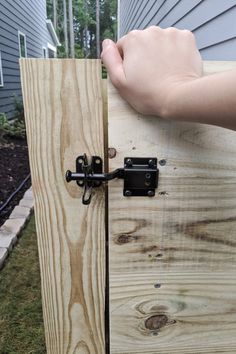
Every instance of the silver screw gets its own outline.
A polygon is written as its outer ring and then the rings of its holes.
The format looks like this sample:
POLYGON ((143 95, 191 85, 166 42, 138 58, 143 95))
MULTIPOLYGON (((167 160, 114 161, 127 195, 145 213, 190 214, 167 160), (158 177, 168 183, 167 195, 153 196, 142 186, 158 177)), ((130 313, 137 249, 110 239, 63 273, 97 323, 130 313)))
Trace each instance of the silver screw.
POLYGON ((156 288, 160 288, 161 286, 161 284, 157 283, 158 284, 154 284, 155 289, 156 288))
POLYGON ((127 159, 126 162, 127 167, 128 166, 132 166, 132 160, 131 159, 127 159))
POLYGON ((166 165, 166 161, 167 160, 163 159, 159 161, 159 164, 162 166, 166 165))
POLYGON ((148 196, 151 197, 155 195, 155 192, 151 190, 150 189, 147 193, 148 196))
POLYGON ((154 164, 154 162, 151 158, 148 162, 148 163, 151 168, 154 164))
POLYGON ((129 190, 126 190, 125 192, 125 196, 131 196, 132 194, 133 193, 129 190))

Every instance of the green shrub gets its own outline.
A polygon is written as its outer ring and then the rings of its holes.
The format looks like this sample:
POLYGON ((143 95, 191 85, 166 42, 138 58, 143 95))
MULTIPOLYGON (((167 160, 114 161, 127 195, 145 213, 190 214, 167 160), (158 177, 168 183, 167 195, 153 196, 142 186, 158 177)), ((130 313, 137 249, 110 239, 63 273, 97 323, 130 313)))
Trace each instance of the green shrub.
POLYGON ((0 113, 0 142, 3 142, 4 141, 4 137, 6 134, 6 124, 7 126, 6 121, 7 121, 6 117, 4 113, 0 113))
POLYGON ((2 127, 6 124, 7 120, 6 115, 4 113, 0 113, 0 126, 2 127))
POLYGON ((10 137, 23 139, 26 137, 26 133, 25 122, 19 117, 15 119, 13 123, 10 123, 7 119, 5 114, 4 113, 0 113, 0 141, 4 141, 4 137, 8 136, 10 137))
POLYGON ((22 122, 23 121, 25 121, 24 112, 24 110, 23 101, 16 96, 18 95, 14 95, 13 100, 13 102, 15 110, 15 118, 22 122))
POLYGON ((105 66, 103 64, 102 66, 102 79, 107 79, 107 71, 105 66))

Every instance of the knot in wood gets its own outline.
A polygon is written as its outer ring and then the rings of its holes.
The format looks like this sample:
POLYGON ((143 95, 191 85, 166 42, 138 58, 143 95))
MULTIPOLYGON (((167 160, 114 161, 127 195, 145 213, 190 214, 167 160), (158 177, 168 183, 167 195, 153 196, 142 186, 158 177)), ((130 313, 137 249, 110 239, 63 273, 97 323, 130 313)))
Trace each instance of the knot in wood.
POLYGON ((160 314, 158 315, 154 315, 148 318, 145 322, 145 327, 150 330, 152 331, 154 330, 158 330, 167 325, 168 321, 168 317, 164 314, 160 314))
POLYGON ((132 240, 132 236, 128 234, 120 234, 117 238, 116 240, 118 244, 124 244, 130 242, 132 240))
POLYGON ((116 149, 111 147, 112 148, 108 148, 108 156, 110 159, 115 158, 117 152, 116 149))

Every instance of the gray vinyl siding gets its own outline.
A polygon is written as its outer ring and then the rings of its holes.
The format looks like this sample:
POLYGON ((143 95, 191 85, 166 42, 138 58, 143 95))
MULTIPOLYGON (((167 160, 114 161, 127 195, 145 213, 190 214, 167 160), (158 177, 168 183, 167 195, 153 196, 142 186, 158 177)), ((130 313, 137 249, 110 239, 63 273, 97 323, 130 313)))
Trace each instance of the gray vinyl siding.
POLYGON ((157 25, 163 28, 174 27, 181 29, 188 29, 192 31, 196 38, 197 44, 202 56, 206 60, 236 60, 236 0, 120 0, 119 7, 119 33, 120 37, 134 29, 143 29, 153 25, 157 25))
POLYGON ((14 115, 14 111, 13 98, 15 94, 21 99, 21 90, 19 64, 19 53, 18 30, 26 35, 26 41, 27 57, 37 58, 43 56, 43 47, 47 47, 48 42, 55 47, 46 25, 46 0, 0 0, 0 49, 2 60, 3 78, 4 86, 0 88, 0 112, 4 112, 11 119, 14 115))

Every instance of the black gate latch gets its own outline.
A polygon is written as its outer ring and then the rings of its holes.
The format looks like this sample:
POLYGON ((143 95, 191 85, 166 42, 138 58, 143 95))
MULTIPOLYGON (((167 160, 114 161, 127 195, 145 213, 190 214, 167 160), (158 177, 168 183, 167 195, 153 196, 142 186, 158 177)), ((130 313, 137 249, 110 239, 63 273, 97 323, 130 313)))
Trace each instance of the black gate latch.
POLYGON ((82 201, 86 205, 90 203, 92 194, 92 189, 100 186, 104 182, 117 178, 124 179, 124 184, 123 195, 128 197, 133 196, 146 196, 153 197, 158 184, 158 179, 157 158, 130 157, 124 158, 124 168, 119 168, 109 173, 103 173, 103 162, 100 156, 92 156, 90 164, 85 153, 84 155, 78 156, 76 160, 76 172, 71 172, 69 169, 66 173, 66 181, 69 182, 75 180, 79 186, 84 188, 84 191, 82 201))

